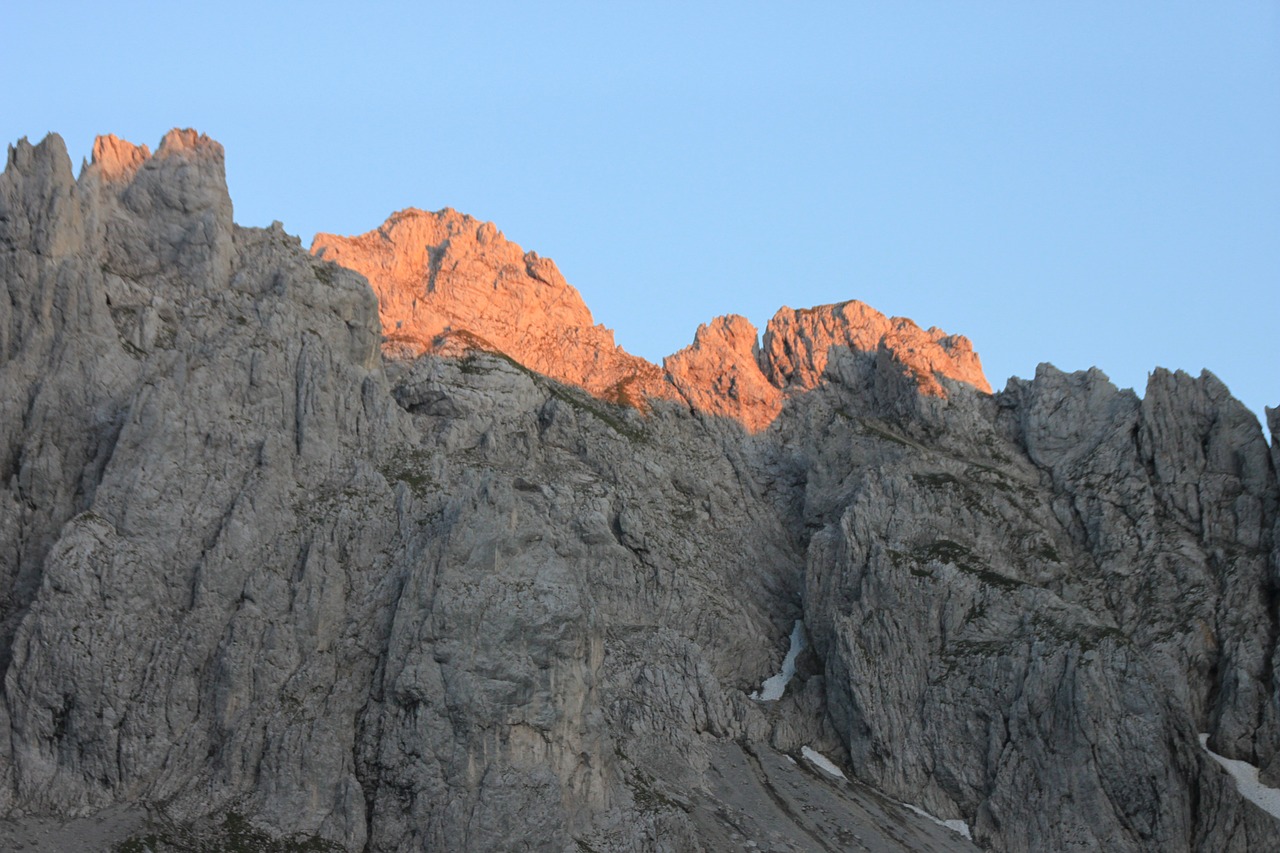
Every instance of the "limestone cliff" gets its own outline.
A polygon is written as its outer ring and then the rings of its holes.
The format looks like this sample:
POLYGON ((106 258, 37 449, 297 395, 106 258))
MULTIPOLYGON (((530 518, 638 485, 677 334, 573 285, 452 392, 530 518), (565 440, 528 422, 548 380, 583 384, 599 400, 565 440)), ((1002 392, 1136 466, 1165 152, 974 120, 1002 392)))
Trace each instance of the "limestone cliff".
POLYGON ((610 402, 642 401, 647 397, 672 397, 657 367, 616 347, 611 331, 596 324, 578 292, 566 282, 553 261, 522 250, 493 226, 447 208, 434 214, 412 209, 397 213, 375 231, 350 239, 322 233, 313 241, 312 253, 365 275, 377 295, 387 354, 413 357, 427 352, 458 355, 474 349, 504 353, 538 373, 579 387, 610 402))
POLYGON ((758 432, 773 423, 782 409, 783 392, 768 380, 761 368, 757 330, 747 319, 737 316, 720 317, 698 328, 693 343, 665 360, 664 367, 673 384, 693 409, 736 420, 753 432, 758 432))
POLYGON ((1280 782, 1279 448, 1214 376, 1155 371, 1142 399, 1093 371, 1067 375, 1048 366, 991 394, 969 342, 852 304, 778 313, 762 337, 742 318, 715 319, 660 368, 621 352, 551 265, 461 214, 404 212, 364 238, 317 240, 318 259, 281 230, 236 228, 216 142, 176 130, 154 152, 105 137, 77 180, 59 138, 12 147, 0 185, 0 648, 0 846, 100 850, 131 837, 157 851, 290 843, 349 850, 1277 850, 1280 823, 1244 799, 1196 739, 1280 782), (779 700, 750 698, 781 669, 791 636, 805 641, 779 700), (972 842, 902 804, 966 828, 972 842))
POLYGON ((797 311, 782 308, 767 326, 762 351, 756 329, 742 317, 721 317, 699 328, 692 345, 667 359, 662 369, 615 346, 612 333, 594 322, 579 293, 565 282, 554 263, 508 241, 496 227, 448 209, 433 214, 411 209, 393 215, 376 231, 350 238, 320 233, 312 244, 312 253, 365 275, 378 296, 386 355, 412 358, 427 352, 456 356, 472 350, 499 352, 544 375, 583 389, 602 400, 647 408, 648 400, 683 399, 693 410, 737 420, 754 433, 767 428, 779 414, 785 395, 810 391, 821 383, 832 349, 838 347, 886 360, 926 395, 946 396, 941 379, 957 380, 991 393, 976 353, 964 336, 949 336, 937 329, 921 330, 911 320, 887 317, 857 301, 797 311))

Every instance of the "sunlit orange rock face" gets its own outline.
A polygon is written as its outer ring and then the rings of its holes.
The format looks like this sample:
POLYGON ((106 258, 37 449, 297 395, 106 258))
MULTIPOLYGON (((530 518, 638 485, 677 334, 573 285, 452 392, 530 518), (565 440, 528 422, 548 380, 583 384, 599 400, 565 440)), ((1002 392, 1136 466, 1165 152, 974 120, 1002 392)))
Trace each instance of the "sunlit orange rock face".
POLYGON ((868 353, 884 347, 916 382, 922 393, 934 396, 946 396, 939 378, 944 377, 965 382, 988 394, 992 392, 983 372, 979 358, 968 339, 959 335, 949 335, 935 327, 924 330, 908 318, 888 317, 858 300, 808 309, 781 308, 767 326, 763 342, 763 362, 770 383, 791 391, 812 389, 819 384, 833 347, 843 347, 868 353))
MULTIPOLYGON (((113 182, 130 179, 153 156, 147 144, 137 145, 109 134, 97 136, 92 147, 91 162, 103 180, 113 182)), ((183 154, 188 156, 205 157, 221 161, 224 155, 222 146, 207 136, 191 129, 175 129, 165 134, 154 156, 160 158, 183 154)))
POLYGON ((759 365, 759 343, 757 329, 744 317, 729 314, 699 327, 692 344, 664 360, 664 367, 671 381, 693 408, 707 413, 736 419, 753 432, 766 428, 782 410, 783 392, 767 379, 759 365))
POLYGON ((387 357, 412 357, 428 352, 457 357, 475 349, 500 352, 528 368, 612 402, 646 407, 651 399, 682 400, 695 410, 740 421, 751 432, 763 430, 777 418, 787 396, 817 388, 835 347, 871 353, 886 352, 925 395, 945 396, 943 377, 968 383, 989 394, 991 390, 969 340, 934 328, 924 330, 906 318, 890 318, 857 301, 800 310, 782 308, 767 325, 762 344, 755 327, 742 316, 725 316, 699 327, 692 344, 665 359, 661 368, 616 346, 611 330, 596 324, 578 292, 565 281, 553 262, 510 242, 493 226, 447 208, 434 214, 412 209, 393 214, 379 229, 354 238, 317 234, 311 252, 365 275, 378 297, 387 357))
POLYGON ((657 366, 616 346, 611 331, 595 322, 577 290, 567 284, 554 263, 507 240, 494 225, 448 209, 433 213, 410 209, 394 214, 377 230, 352 238, 319 233, 313 242, 312 253, 365 275, 378 297, 387 355, 414 355, 429 352, 458 356, 473 348, 500 352, 533 370, 607 400, 643 406, 646 398, 674 398, 674 393, 657 366))
POLYGON ((130 176, 151 156, 148 145, 135 145, 113 135, 97 136, 92 147, 91 162, 98 167, 104 178, 109 181, 117 181, 130 176))

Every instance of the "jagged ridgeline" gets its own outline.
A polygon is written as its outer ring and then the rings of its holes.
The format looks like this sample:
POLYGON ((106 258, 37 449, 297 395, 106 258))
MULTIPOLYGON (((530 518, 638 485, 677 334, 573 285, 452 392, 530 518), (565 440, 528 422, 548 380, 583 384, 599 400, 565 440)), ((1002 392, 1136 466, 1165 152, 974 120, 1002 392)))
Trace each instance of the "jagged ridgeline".
POLYGON ((1280 821, 1244 797, 1210 750, 1260 770, 1262 786, 1280 784, 1278 447, 1216 378, 1155 370, 1141 399, 1095 371, 1065 375, 1048 365, 992 394, 969 341, 852 303, 779 312, 761 335, 741 317, 717 318, 659 367, 620 350, 552 264, 460 213, 404 211, 363 237, 319 236, 311 254, 282 230, 234 226, 220 145, 191 131, 172 131, 154 153, 107 136, 77 179, 60 138, 12 146, 0 185, 0 815, 0 848, 149 850, 485 850, 1280 851, 1280 821))

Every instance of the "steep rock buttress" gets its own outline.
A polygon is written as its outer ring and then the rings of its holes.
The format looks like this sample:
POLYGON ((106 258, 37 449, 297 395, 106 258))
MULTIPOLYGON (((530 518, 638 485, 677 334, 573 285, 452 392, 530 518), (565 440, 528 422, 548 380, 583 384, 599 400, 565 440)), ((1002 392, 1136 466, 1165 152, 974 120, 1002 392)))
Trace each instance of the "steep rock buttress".
POLYGON ((782 308, 767 325, 762 348, 756 328, 745 318, 725 315, 699 328, 691 345, 665 360, 662 369, 617 347, 610 331, 596 324, 578 292, 566 283, 554 263, 507 240, 496 227, 448 209, 433 213, 412 209, 393 214, 379 229, 356 237, 317 234, 311 252, 365 275, 378 295, 387 354, 412 357, 422 353, 461 354, 473 349, 497 351, 538 372, 610 402, 647 406, 646 400, 682 400, 694 410, 735 420, 754 433, 770 426, 788 396, 812 390, 821 382, 833 349, 840 348, 885 362, 925 395, 945 397, 944 379, 959 381, 991 393, 977 356, 966 337, 922 329, 906 318, 890 318, 857 301, 800 310, 782 308))

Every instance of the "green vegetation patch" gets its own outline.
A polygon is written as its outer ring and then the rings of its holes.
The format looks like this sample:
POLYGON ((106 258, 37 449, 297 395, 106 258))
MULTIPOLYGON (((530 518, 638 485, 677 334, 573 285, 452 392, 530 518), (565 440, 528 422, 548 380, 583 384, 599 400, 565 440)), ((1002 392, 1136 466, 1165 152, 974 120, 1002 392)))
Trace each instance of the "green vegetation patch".
POLYGON ((932 562, 952 565, 959 570, 974 577, 981 582, 1005 590, 1013 590, 1026 585, 1022 581, 994 572, 977 558, 971 550, 951 540, 939 539, 927 545, 917 546, 911 553, 912 558, 919 563, 925 564, 932 562))
POLYGON ((919 445, 902 436, 892 432, 881 426, 873 421, 863 418, 860 422, 860 426, 863 432, 902 446, 904 447, 923 450, 919 445))
POLYGON ((935 561, 941 563, 949 563, 965 569, 971 568, 970 562, 973 558, 972 552, 967 548, 951 540, 939 539, 927 545, 918 546, 912 553, 919 560, 923 562, 935 561))
POLYGON ((316 279, 323 284, 330 285, 334 284, 334 272, 331 264, 321 261, 312 264, 312 270, 316 279))
POLYGON ((621 436, 633 442, 643 442, 647 440, 644 431, 628 424, 619 415, 608 411, 605 406, 600 404, 584 392, 577 391, 555 383, 548 382, 547 389, 553 397, 563 401, 577 409, 591 415, 608 426, 621 436))
POLYGON ((912 475, 913 481, 932 489, 938 489, 953 486, 959 487, 961 485, 958 479, 954 476, 948 473, 942 472, 932 472, 925 474, 918 474, 912 475))
POLYGON ((422 497, 439 490, 439 485, 431 473, 431 451, 415 448, 404 448, 388 456, 387 461, 379 465, 379 471, 390 483, 403 482, 416 494, 422 497))
POLYGON ((1063 562, 1058 552, 1054 546, 1050 544, 1044 544, 1035 550, 1032 554, 1036 557, 1047 562, 1061 563, 1063 562))
POLYGON ((1051 619, 1044 614, 1036 613, 1032 619, 1032 625, 1037 634, 1044 638, 1049 638, 1058 642, 1077 645, 1082 651, 1091 651, 1108 642, 1116 646, 1129 645, 1129 637, 1120 629, 1104 625, 1075 623, 1067 624, 1051 619))
POLYGON ((639 782, 633 780, 631 784, 634 800, 637 806, 641 811, 652 812, 675 810, 681 808, 678 804, 660 792, 639 782))
POLYGON ((275 838, 251 825, 247 819, 235 812, 228 812, 221 824, 206 831, 197 831, 189 827, 175 827, 162 830, 154 830, 133 836, 113 848, 114 853, 237 853, 338 853, 343 850, 341 845, 317 836, 300 834, 284 838, 275 838))
POLYGON ((627 423, 619 413, 612 412, 609 408, 630 408, 643 411, 643 406, 638 402, 632 385, 636 377, 630 377, 619 382, 606 393, 606 400, 602 401, 579 389, 564 385, 529 368, 480 337, 464 330, 457 330, 454 335, 463 340, 474 350, 458 360, 459 370, 465 374, 481 375, 492 372, 482 364, 481 352, 500 359, 526 375, 536 384, 546 389, 550 395, 601 421, 623 437, 633 442, 642 442, 648 440, 643 430, 627 423))

